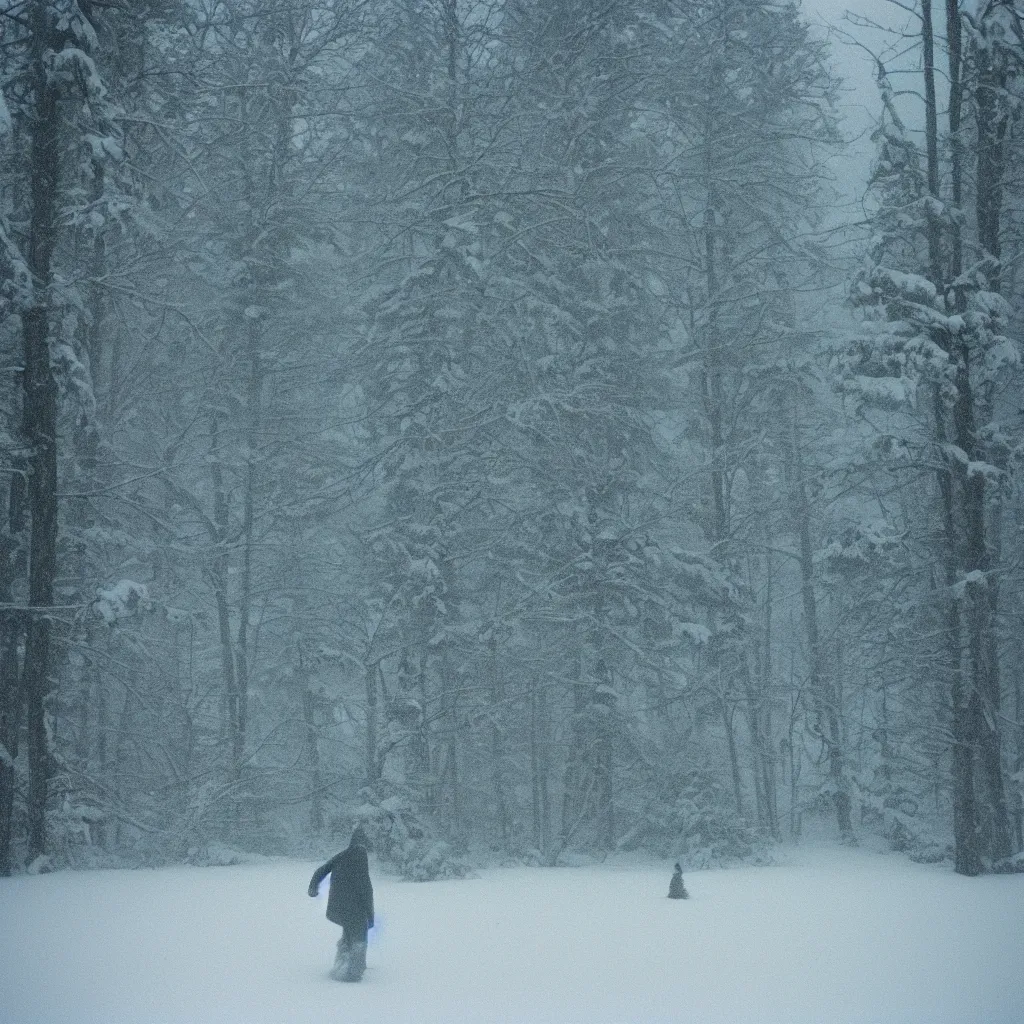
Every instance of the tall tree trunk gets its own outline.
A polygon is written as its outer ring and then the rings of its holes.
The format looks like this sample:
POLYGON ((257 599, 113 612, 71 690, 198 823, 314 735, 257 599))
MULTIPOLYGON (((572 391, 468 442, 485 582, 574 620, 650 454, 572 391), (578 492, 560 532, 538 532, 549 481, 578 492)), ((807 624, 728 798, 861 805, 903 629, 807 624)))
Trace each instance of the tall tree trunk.
POLYGON ((316 694, 310 686, 302 652, 300 645, 298 663, 298 669, 303 702, 303 714, 306 733, 306 762, 310 791, 310 806, 309 827, 311 836, 320 836, 324 826, 324 800, 322 782, 319 736, 316 719, 316 694))
POLYGON ((1015 748, 1016 752, 1013 766, 1016 783, 1014 790, 1013 816, 1014 837, 1018 851, 1024 849, 1024 677, 1018 660, 1014 673, 1015 748))
POLYGON ((598 661, 595 672, 598 683, 594 697, 594 711, 597 717, 596 727, 597 733, 597 762, 599 782, 597 795, 600 820, 599 831, 599 843, 604 851, 611 851, 615 847, 614 772, 614 744, 616 701, 610 672, 602 656, 598 661))
MULTIPOLYGON (((922 33, 925 98, 927 182, 929 194, 935 199, 939 198, 938 118, 935 81, 934 38, 932 0, 922 0, 922 33)), ((931 279, 938 292, 942 293, 943 281, 941 226, 933 208, 928 206, 928 237, 929 263, 931 279)))
MULTIPOLYGON (((950 711, 951 715, 954 858, 956 873, 974 877, 981 872, 981 864, 974 776, 976 753, 977 722, 973 719, 978 705, 968 699, 964 679, 962 643, 962 614, 960 600, 956 594, 958 559, 958 542, 955 505, 955 484, 952 468, 948 464, 937 470, 944 545, 945 610, 942 643, 949 670, 950 711)), ((938 444, 942 448, 946 435, 944 402, 937 384, 933 389, 934 418, 938 444)))
POLYGON ((564 771, 561 823, 560 849, 564 849, 579 830, 586 812, 585 801, 589 799, 592 788, 592 781, 587 770, 588 744, 588 735, 586 727, 587 699, 587 687, 583 677, 582 653, 578 648, 572 652, 571 683, 572 706, 571 713, 570 738, 564 771))
POLYGON ((366 745, 365 752, 365 774, 367 787, 373 789, 379 781, 382 767, 378 750, 379 717, 378 681, 380 670, 379 663, 366 663, 364 679, 367 713, 366 745))
POLYGON ((458 713, 458 680, 452 669, 450 646, 446 641, 441 647, 439 663, 440 685, 440 709, 441 719, 444 724, 444 739, 438 752, 444 770, 438 773, 439 781, 443 786, 443 798, 445 829, 450 839, 463 841, 463 799, 459 761, 459 747, 460 729, 458 713))
POLYGON ((573 711, 570 745, 565 772, 565 794, 562 825, 562 846, 578 835, 599 849, 610 850, 614 845, 614 738, 616 699, 604 651, 607 610, 604 590, 609 572, 606 548, 599 538, 599 523, 603 504, 599 488, 590 485, 585 490, 588 513, 588 530, 579 540, 579 550, 589 567, 579 585, 580 593, 591 596, 582 603, 588 621, 573 655, 572 677, 573 711))
POLYGON ((801 445, 795 414, 793 424, 793 478, 791 491, 799 541, 799 560, 801 583, 801 594, 808 647, 809 673, 809 686, 816 719, 817 733, 824 743, 827 753, 830 782, 839 835, 844 842, 853 841, 853 833, 840 695, 838 687, 825 668, 823 643, 820 635, 816 581, 810 527, 810 510, 803 471, 801 445))
MULTIPOLYGON (((18 752, 24 700, 20 667, 19 650, 24 633, 23 616, 11 610, 0 611, 0 877, 9 876, 13 870, 12 855, 14 797, 16 781, 15 762, 18 752)), ((23 536, 25 521, 25 479, 23 471, 11 474, 9 487, 7 527, 0 539, 0 604, 11 605, 14 597, 13 584, 25 571, 23 536)))
POLYGON ((1003 197, 1003 177, 1005 162, 1005 142, 1009 119, 1004 92, 1006 88, 1006 76, 997 63, 998 59, 990 47, 973 46, 973 58, 978 71, 973 92, 977 141, 976 193, 976 218, 979 243, 983 251, 992 257, 993 263, 987 274, 990 291, 999 292, 1001 284, 1001 271, 999 263, 1001 255, 1001 217, 1003 197))
POLYGON ((496 627, 492 624, 488 641, 491 681, 491 709, 490 713, 492 780, 494 798, 503 852, 512 853, 512 824, 508 807, 505 759, 505 732, 504 687, 499 659, 496 627))
POLYGON ((549 773, 548 764, 549 749, 547 739, 548 710, 547 693, 543 685, 538 687, 535 678, 530 685, 530 749, 533 838, 534 846, 546 860, 550 850, 551 837, 550 830, 550 799, 548 777, 549 773))
POLYGON ((258 478, 258 455, 262 425, 263 371, 260 330, 256 320, 248 319, 246 326, 246 350, 249 372, 246 387, 246 449, 241 531, 241 563, 239 567, 239 590, 238 623, 233 650, 235 667, 234 678, 235 685, 233 713, 231 717, 233 774, 240 782, 245 755, 249 720, 250 662, 249 628, 252 611, 253 558, 255 545, 255 515, 258 478))
MULTIPOLYGON (((950 670, 950 683, 955 871, 972 877, 981 871, 974 776, 977 724, 972 718, 975 706, 967 697, 963 672, 962 638, 963 616, 955 589, 960 561, 960 548, 956 503, 957 491, 955 469, 948 461, 937 472, 944 545, 943 567, 947 594, 943 643, 950 670)), ((939 200, 938 114, 935 93, 934 33, 931 0, 922 0, 926 118, 927 186, 932 197, 939 200)), ((949 267, 944 267, 940 227, 935 215, 929 212, 929 256, 933 282, 939 294, 945 294, 946 277, 953 279, 959 275, 961 246, 958 227, 953 228, 949 267)), ((950 130, 958 130, 960 115, 959 15, 956 0, 946 0, 947 31, 956 26, 950 41, 950 130)), ((948 442, 947 413, 940 385, 934 385, 932 397, 933 414, 937 445, 942 452, 948 442)), ((953 201, 959 206, 961 187, 959 139, 953 138, 953 201)), ((948 349, 948 339, 939 336, 936 341, 948 349)))
MULTIPOLYGON (((13 870, 12 854, 14 801, 16 780, 15 761, 19 752, 19 739, 23 721, 24 697, 19 650, 24 640, 25 616, 13 610, 0 611, 0 877, 7 877, 13 870)), ((25 533, 27 522, 25 461, 21 459, 14 464, 9 480, 5 531, 0 536, 0 604, 11 605, 15 596, 14 583, 23 578, 27 567, 25 533)))
POLYGON ((33 112, 30 149, 30 218, 27 262, 32 276, 33 292, 30 306, 21 314, 24 358, 22 431, 30 452, 27 499, 31 528, 29 543, 29 612, 22 682, 27 705, 27 738, 29 767, 28 819, 30 857, 42 856, 47 850, 46 811, 51 764, 47 737, 46 718, 51 688, 50 674, 53 644, 53 622, 48 609, 52 607, 57 566, 57 389, 50 363, 52 261, 58 233, 59 146, 58 93, 47 66, 47 55, 54 45, 48 3, 36 2, 31 7, 33 112))
MULTIPOLYGON (((729 706, 724 694, 720 691, 718 696, 723 726, 726 736, 730 762, 734 801, 737 815, 743 817, 745 812, 743 803, 740 770, 735 734, 733 710, 729 706)), ((759 816, 761 812, 761 795, 759 787, 755 783, 755 793, 757 801, 759 816)))
MULTIPOLYGON (((16 778, 15 763, 18 753, 18 741, 22 718, 23 698, 18 660, 18 645, 21 631, 19 617, 8 611, 0 615, 0 877, 8 877, 13 871, 12 852, 14 799, 16 778)), ((5 600, 4 595, 0 590, 0 600, 5 600)))
MULTIPOLYGON (((1009 856, 1014 846, 1002 765, 1001 690, 998 632, 1001 511, 1002 496, 997 492, 986 497, 984 490, 979 494, 981 523, 988 529, 986 558, 990 565, 985 592, 977 597, 985 603, 981 656, 982 678, 982 720, 980 724, 980 757, 992 825, 990 841, 992 857, 997 861, 1009 856)), ((993 260, 987 276, 989 290, 999 292, 1001 284, 1001 220, 1005 155, 1005 140, 1009 119, 1004 98, 1006 79, 993 48, 973 46, 973 55, 977 76, 973 93, 977 134, 976 211, 979 244, 993 260)), ((983 396, 983 419, 992 418, 992 386, 988 385, 983 396)))
MULTIPOLYGON (((215 410, 210 416, 210 439, 209 462, 212 488, 213 510, 210 534, 213 547, 209 571, 215 601, 223 687, 221 740, 227 742, 231 781, 236 787, 238 782, 236 771, 239 765, 238 724, 239 711, 238 688, 231 621, 229 530, 230 514, 221 447, 221 413, 215 410)), ((238 826, 237 814, 233 823, 238 826)))
POLYGON ((764 558, 765 595, 763 606, 763 623, 760 637, 752 644, 754 665, 753 672, 747 667, 744 672, 753 761, 753 770, 763 804, 763 818, 759 823, 772 838, 780 839, 775 761, 772 745, 771 687, 772 667, 771 646, 772 640, 773 562, 767 531, 767 515, 763 540, 766 551, 764 558))

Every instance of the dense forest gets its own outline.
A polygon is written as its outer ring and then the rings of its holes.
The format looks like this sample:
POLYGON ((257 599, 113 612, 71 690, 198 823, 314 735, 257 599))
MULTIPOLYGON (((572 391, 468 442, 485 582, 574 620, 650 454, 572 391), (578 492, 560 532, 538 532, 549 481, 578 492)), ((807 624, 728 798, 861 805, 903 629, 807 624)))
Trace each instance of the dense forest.
POLYGON ((878 54, 871 180, 837 183, 847 144, 832 51, 795 4, 763 0, 0 0, 0 873, 323 851, 362 821, 382 859, 409 878, 448 876, 489 859, 553 864, 627 850, 681 858, 687 867, 752 857, 815 826, 850 844, 869 836, 967 875, 1019 867, 1024 836, 1024 499, 1018 479, 1024 433, 1020 340, 1024 318, 1024 8, 1019 0, 909 0, 901 28, 878 54))

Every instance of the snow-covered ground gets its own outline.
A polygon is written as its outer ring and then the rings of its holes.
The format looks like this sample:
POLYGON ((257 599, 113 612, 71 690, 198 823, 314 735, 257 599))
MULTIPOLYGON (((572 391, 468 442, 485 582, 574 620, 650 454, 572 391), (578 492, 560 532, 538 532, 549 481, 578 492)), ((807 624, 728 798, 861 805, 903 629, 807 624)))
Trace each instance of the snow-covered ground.
POLYGON ((1024 876, 961 879, 944 867, 917 866, 896 857, 852 850, 794 850, 780 866, 686 873, 690 901, 666 899, 671 866, 492 870, 473 880, 416 884, 375 877, 379 927, 371 935, 368 974, 359 986, 328 979, 337 929, 323 918, 326 884, 316 902, 304 893, 314 864, 293 862, 226 868, 71 873, 0 880, 0 1020, 5 1024, 217 1024, 491 1022, 744 1022, 1020 1024, 1024 1019, 1024 876))

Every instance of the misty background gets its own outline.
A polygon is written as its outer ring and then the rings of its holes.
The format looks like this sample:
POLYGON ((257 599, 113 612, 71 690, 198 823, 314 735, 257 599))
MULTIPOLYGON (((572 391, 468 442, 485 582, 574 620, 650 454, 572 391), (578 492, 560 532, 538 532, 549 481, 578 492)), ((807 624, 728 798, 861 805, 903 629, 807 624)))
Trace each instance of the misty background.
POLYGON ((760 858, 773 844, 823 832, 851 845, 865 836, 967 875, 1019 868, 1024 826, 1020 328, 1023 297, 1022 9, 1016 0, 800 5, 735 0, 0 0, 0 874, 68 867, 231 862, 249 854, 318 855, 363 823, 379 857, 407 878, 453 877, 482 862, 562 863, 627 851, 682 858, 686 868, 760 858))

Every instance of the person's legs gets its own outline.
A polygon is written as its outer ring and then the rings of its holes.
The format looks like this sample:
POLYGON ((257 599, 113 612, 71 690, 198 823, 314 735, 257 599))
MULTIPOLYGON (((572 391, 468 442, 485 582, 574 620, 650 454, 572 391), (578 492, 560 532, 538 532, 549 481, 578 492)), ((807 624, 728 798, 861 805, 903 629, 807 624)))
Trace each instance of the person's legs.
POLYGON ((343 930, 343 940, 346 944, 347 954, 347 964, 343 981, 360 981, 366 967, 367 933, 367 921, 358 922, 346 924, 343 930))
POLYGON ((337 943, 335 961, 330 973, 335 980, 343 980, 349 970, 349 966, 351 955, 351 949, 347 939, 347 930, 343 928, 342 934, 337 943))

